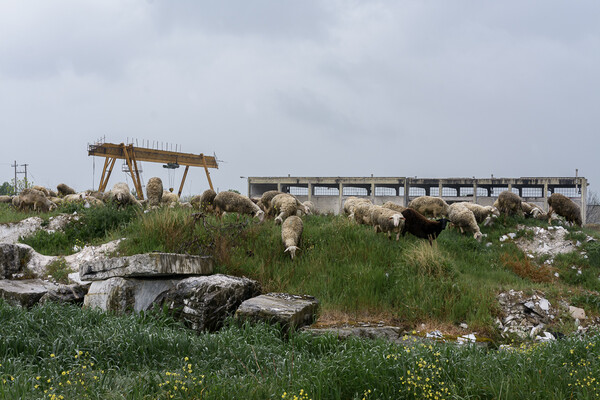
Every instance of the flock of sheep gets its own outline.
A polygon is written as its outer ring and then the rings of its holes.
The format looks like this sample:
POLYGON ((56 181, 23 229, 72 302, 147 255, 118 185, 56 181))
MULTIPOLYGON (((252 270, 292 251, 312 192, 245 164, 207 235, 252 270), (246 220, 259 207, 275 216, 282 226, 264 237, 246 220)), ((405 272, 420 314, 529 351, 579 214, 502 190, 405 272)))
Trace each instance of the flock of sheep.
MULTIPOLYGON (((26 189, 18 196, 0 196, 0 202, 11 203, 19 210, 50 211, 60 204, 74 202, 83 203, 86 207, 102 205, 110 201, 117 204, 153 208, 166 205, 172 207, 176 205, 185 206, 216 214, 220 218, 224 213, 231 212, 250 215, 262 222, 266 218, 273 218, 277 225, 281 225, 281 234, 284 252, 289 252, 292 260, 296 255, 303 231, 302 216, 316 212, 313 202, 301 202, 293 195, 273 190, 266 192, 259 198, 252 198, 230 191, 217 193, 210 189, 199 195, 192 197, 189 203, 181 202, 177 195, 163 189, 161 178, 153 177, 146 184, 147 200, 140 202, 132 195, 127 183, 116 183, 109 192, 88 191, 77 193, 66 184, 59 184, 56 191, 38 186, 26 189)), ((548 198, 549 209, 547 213, 536 205, 524 201, 512 191, 503 191, 492 206, 483 206, 469 202, 446 203, 441 197, 421 196, 412 200, 407 207, 391 202, 378 206, 366 198, 350 197, 343 203, 343 212, 355 223, 373 226, 375 231, 387 233, 389 239, 394 232, 396 240, 407 232, 419 238, 428 239, 430 244, 450 223, 463 232, 472 233, 476 240, 481 241, 482 235, 479 224, 489 225, 498 215, 518 215, 551 221, 553 213, 565 218, 567 222, 582 226, 580 207, 562 194, 554 193, 548 198)))

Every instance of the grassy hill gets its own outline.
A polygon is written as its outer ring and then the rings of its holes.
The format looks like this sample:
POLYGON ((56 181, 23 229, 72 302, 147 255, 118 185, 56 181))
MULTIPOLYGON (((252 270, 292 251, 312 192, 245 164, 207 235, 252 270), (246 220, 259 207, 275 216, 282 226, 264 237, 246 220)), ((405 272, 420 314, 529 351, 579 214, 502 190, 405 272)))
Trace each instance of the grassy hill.
MULTIPOLYGON (((216 262, 216 272, 249 277, 260 281, 264 292, 282 292, 313 295, 321 301, 320 323, 363 321, 385 321, 410 328, 421 324, 448 329, 463 322, 490 337, 495 337, 494 321, 498 313, 496 294, 510 289, 530 291, 541 290, 552 303, 562 299, 573 305, 582 307, 592 316, 600 314, 600 303, 597 296, 600 289, 600 246, 598 242, 584 243, 578 251, 556 257, 551 267, 544 263, 545 258, 533 259, 526 257, 512 241, 499 242, 500 236, 513 232, 519 237, 532 235, 520 226, 547 226, 547 222, 530 219, 499 217, 491 227, 482 227, 482 232, 487 235, 481 243, 453 229, 445 229, 432 248, 426 241, 407 235, 398 241, 390 240, 383 234, 376 234, 371 227, 355 224, 343 216, 309 216, 304 218, 304 231, 299 256, 292 261, 284 251, 280 235, 281 229, 271 219, 259 224, 247 217, 228 215, 221 221, 212 216, 198 214, 188 209, 163 209, 148 213, 135 213, 132 209, 118 210, 109 206, 97 209, 79 209, 81 219, 68 226, 64 232, 49 234, 42 232, 24 240, 42 253, 56 255, 70 253, 74 242, 97 243, 115 238, 127 237, 118 251, 122 255, 156 251, 214 255, 216 262)), ((569 238, 574 242, 588 235, 598 236, 597 232, 585 229, 585 234, 570 228, 569 238)), ((555 330, 569 333, 573 326, 555 326, 555 330)))
MULTIPOLYGON (((514 345, 507 350, 496 347, 462 346, 425 342, 409 337, 403 345, 357 339, 339 340, 335 335, 315 336, 300 331, 284 338, 277 329, 264 325, 230 325, 216 334, 196 334, 159 311, 123 317, 67 305, 47 304, 26 311, 0 303, 0 399, 168 399, 437 399, 562 399, 567 398, 590 399, 600 397, 599 335, 571 336, 553 343, 514 345)), ((500 218, 493 227, 482 229, 488 237, 481 243, 450 229, 443 232, 433 247, 409 235, 395 242, 369 228, 350 223, 345 217, 325 216, 306 217, 301 251, 293 262, 283 251, 279 227, 268 221, 260 225, 232 214, 221 221, 183 209, 165 209, 145 214, 129 210, 118 210, 108 207, 101 209, 77 209, 80 218, 62 232, 37 234, 24 240, 43 253, 57 255, 73 253, 73 243, 95 244, 127 236, 118 252, 123 255, 156 250, 214 255, 218 272, 251 277, 260 281, 264 291, 312 294, 322 302, 320 323, 384 320, 410 329, 424 324, 449 330, 461 321, 497 340, 493 321, 498 312, 495 294, 505 290, 543 291, 549 300, 565 299, 594 316, 599 314, 600 249, 597 241, 583 244, 587 259, 580 251, 556 257, 552 266, 544 266, 545 258, 529 259, 510 241, 499 242, 502 235, 512 232, 523 238, 531 234, 516 225, 547 225, 540 221, 500 218)), ((3 221, 8 222, 28 217, 0 208, 3 221)), ((574 242, 585 237, 575 229, 568 235, 574 242)), ((572 324, 555 328, 567 334, 574 329, 572 324)))

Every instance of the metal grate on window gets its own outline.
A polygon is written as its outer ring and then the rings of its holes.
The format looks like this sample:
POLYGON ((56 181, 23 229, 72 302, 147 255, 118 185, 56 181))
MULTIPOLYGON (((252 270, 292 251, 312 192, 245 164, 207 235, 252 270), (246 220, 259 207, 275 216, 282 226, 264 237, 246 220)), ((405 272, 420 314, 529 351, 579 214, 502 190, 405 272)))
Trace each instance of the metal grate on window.
POLYGON ((501 192, 509 190, 508 189, 508 187, 492 187, 491 190, 492 193, 489 195, 492 197, 498 197, 501 192))
POLYGON ((443 187, 442 188, 442 197, 456 197, 458 194, 457 190, 455 188, 443 187))
POLYGON ((342 190, 343 190, 343 196, 368 196, 368 190, 365 188, 348 186, 344 186, 342 190))
POLYGON ((396 191, 394 188, 386 187, 375 187, 375 196, 396 196, 396 191))
POLYGON ((314 188, 314 192, 316 196, 339 196, 339 189, 337 188, 331 188, 319 186, 315 186, 314 188))
POLYGON ((424 188, 416 187, 409 187, 409 196, 413 198, 416 197, 425 196, 426 194, 426 192, 424 188))
POLYGON ((289 193, 296 196, 308 196, 308 187, 290 186, 289 189, 289 193))
POLYGON ((543 188, 528 187, 524 187, 523 189, 522 187, 522 197, 536 197, 540 198, 543 197, 543 188))

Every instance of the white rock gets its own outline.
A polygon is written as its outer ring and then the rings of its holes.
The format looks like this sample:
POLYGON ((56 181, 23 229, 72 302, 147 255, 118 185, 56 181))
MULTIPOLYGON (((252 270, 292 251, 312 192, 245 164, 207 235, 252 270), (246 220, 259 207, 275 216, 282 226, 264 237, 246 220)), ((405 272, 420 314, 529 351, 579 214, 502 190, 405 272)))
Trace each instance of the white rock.
POLYGON ((550 306, 550 303, 547 299, 543 298, 542 298, 539 303, 539 307, 543 310, 546 311, 548 311, 550 306))
POLYGON ((577 320, 584 319, 586 319, 586 315, 584 310, 580 308, 572 306, 569 306, 569 312, 571 316, 577 320))

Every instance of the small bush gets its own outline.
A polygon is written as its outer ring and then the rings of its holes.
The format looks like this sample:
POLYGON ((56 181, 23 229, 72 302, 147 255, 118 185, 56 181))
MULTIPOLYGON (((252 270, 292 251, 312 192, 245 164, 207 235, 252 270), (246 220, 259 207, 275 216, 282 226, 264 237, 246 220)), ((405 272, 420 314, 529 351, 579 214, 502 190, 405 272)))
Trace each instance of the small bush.
POLYGON ((68 275, 72 272, 66 262, 64 258, 60 257, 55 260, 47 265, 46 269, 48 275, 52 276, 55 281, 59 283, 68 284, 68 275))
POLYGON ((503 254, 501 257, 501 261, 504 266, 522 278, 531 280, 531 281, 540 283, 543 282, 551 282, 554 280, 553 271, 548 267, 544 265, 539 266, 530 261, 529 259, 515 256, 516 255, 503 254))
POLYGON ((452 264, 449 259, 439 248, 437 242, 433 242, 433 246, 429 245, 429 241, 420 241, 408 247, 404 254, 407 265, 413 268, 418 275, 436 277, 448 276, 452 276, 455 272, 452 264))

